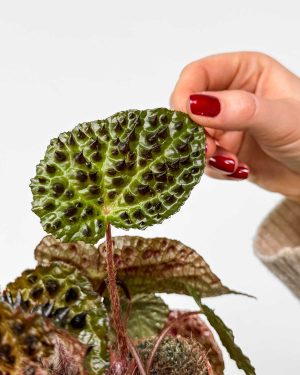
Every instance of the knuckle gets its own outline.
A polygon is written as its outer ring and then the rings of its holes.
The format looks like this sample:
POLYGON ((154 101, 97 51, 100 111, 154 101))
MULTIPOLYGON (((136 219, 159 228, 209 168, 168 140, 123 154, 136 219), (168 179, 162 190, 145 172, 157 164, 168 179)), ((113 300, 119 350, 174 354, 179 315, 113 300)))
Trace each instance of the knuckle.
POLYGON ((239 116, 243 122, 249 122, 253 121, 256 116, 256 115, 258 108, 258 103, 257 99, 255 95, 251 93, 245 93, 243 98, 239 101, 239 116))
POLYGON ((186 65, 182 70, 180 74, 180 78, 185 77, 183 76, 189 75, 191 71, 193 71, 194 68, 197 62, 193 61, 195 62, 192 62, 186 65))
POLYGON ((275 61, 274 58, 267 54, 263 52, 257 51, 253 51, 249 52, 243 52, 242 54, 246 57, 251 58, 260 62, 268 62, 275 61))

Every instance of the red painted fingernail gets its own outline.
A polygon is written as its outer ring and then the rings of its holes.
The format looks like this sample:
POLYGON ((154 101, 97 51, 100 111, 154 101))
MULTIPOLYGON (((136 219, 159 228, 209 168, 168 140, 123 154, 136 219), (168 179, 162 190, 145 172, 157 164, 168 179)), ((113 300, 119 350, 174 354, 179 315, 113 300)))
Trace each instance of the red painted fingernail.
POLYGON ((231 158, 227 157, 223 155, 215 155, 211 157, 208 162, 209 166, 228 173, 233 173, 235 169, 236 163, 234 162, 236 161, 231 158))
POLYGON ((207 143, 205 146, 205 154, 207 154, 208 148, 207 143))
POLYGON ((221 108, 219 100, 216 97, 208 95, 202 94, 192 94, 189 99, 190 103, 190 109, 193 114, 198 115, 210 117, 214 117, 218 115, 220 112, 221 108))
POLYGON ((229 175, 228 177, 236 179, 241 180, 247 179, 249 175, 249 168, 245 166, 238 166, 235 172, 229 175))

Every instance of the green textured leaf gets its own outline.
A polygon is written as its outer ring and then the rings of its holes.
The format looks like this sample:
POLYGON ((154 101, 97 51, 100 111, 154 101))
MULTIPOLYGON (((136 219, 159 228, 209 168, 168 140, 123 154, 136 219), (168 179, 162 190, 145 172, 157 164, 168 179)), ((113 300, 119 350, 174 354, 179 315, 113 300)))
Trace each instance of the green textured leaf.
POLYGON ((255 369, 252 365, 248 357, 244 355, 242 351, 236 344, 234 340, 234 336, 232 330, 225 325, 221 318, 216 315, 214 311, 207 306, 201 303, 201 299, 196 291, 189 287, 189 292, 193 297, 203 313, 207 318, 209 322, 218 334, 221 341, 224 346, 229 354, 231 359, 235 361, 239 369, 243 370, 246 375, 256 375, 255 369))
MULTIPOLYGON (((129 290, 131 295, 143 293, 170 293, 187 294, 187 286, 196 289, 202 296, 209 297, 232 293, 232 291, 223 285, 220 280, 211 270, 207 263, 197 252, 178 241, 162 238, 147 239, 133 236, 121 236, 113 238, 116 265, 118 269, 118 278, 124 282, 129 290)), ((82 242, 71 244, 62 243, 51 236, 46 236, 35 250, 36 259, 43 265, 49 265, 53 261, 57 260, 72 264, 88 277, 93 284, 96 291, 106 277, 106 252, 105 243, 101 244, 98 249, 82 242)))
POLYGON ((33 195, 33 211, 38 215, 45 230, 66 242, 84 241, 90 243, 95 243, 103 237, 108 223, 124 229, 135 228, 141 229, 154 224, 160 223, 178 210, 188 197, 192 189, 198 182, 203 172, 205 163, 205 132, 185 114, 162 108, 142 111, 134 110, 120 112, 107 119, 83 123, 70 132, 63 133, 51 141, 44 158, 37 167, 35 177, 30 181, 33 195))
MULTIPOLYGON (((157 335, 161 332, 165 325, 168 318, 169 308, 161 298, 153 294, 138 294, 132 297, 130 312, 127 327, 129 336, 133 339, 144 339, 152 337, 157 335)), ((122 299, 122 303, 124 307, 123 310, 125 312, 128 305, 128 300, 126 301, 124 296, 122 299)))
POLYGON ((18 299, 18 293, 21 293, 22 299, 22 306, 30 310, 37 311, 52 319, 58 327, 65 329, 78 339, 83 344, 93 347, 87 356, 85 362, 90 375, 100 375, 105 373, 108 363, 108 351, 107 346, 108 322, 107 313, 102 301, 98 294, 93 290, 92 286, 86 277, 82 275, 77 269, 69 265, 62 263, 54 262, 48 267, 39 266, 32 270, 26 270, 14 282, 7 285, 4 295, 9 296, 8 300, 14 300, 18 299))

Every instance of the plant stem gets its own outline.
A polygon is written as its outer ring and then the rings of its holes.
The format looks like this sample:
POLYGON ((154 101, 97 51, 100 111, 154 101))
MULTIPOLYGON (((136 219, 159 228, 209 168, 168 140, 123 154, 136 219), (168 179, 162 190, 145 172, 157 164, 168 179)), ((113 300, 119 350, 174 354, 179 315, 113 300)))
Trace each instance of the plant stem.
POLYGON ((124 324, 122 319, 120 301, 116 279, 116 268, 114 260, 114 256, 113 243, 111 233, 111 227, 109 223, 106 232, 106 248, 107 252, 106 257, 107 264, 108 284, 108 288, 111 305, 113 326, 116 334, 117 338, 118 351, 122 360, 127 361, 128 357, 128 348, 126 338, 126 333, 124 324))
POLYGON ((129 338, 128 337, 127 341, 130 352, 134 359, 137 367, 138 367, 140 375, 146 375, 146 371, 145 370, 141 359, 138 352, 133 344, 129 338))

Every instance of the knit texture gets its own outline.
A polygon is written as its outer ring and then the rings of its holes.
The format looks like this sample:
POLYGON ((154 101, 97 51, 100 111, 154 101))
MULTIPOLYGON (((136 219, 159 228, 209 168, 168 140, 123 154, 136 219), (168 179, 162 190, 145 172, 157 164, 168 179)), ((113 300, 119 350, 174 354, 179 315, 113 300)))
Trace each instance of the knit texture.
POLYGON ((258 229, 254 242, 254 249, 256 254, 269 270, 285 283, 296 296, 300 299, 300 203, 285 199, 267 216, 258 229))

